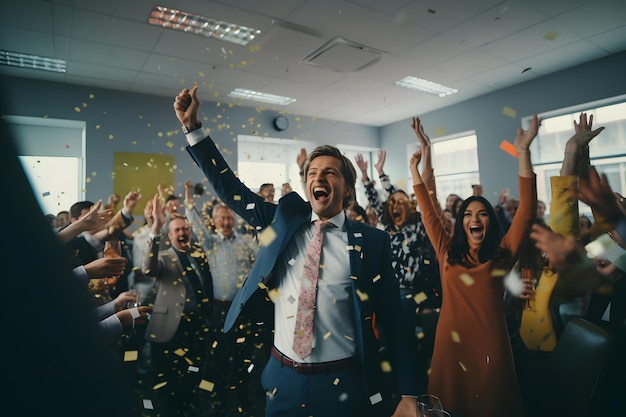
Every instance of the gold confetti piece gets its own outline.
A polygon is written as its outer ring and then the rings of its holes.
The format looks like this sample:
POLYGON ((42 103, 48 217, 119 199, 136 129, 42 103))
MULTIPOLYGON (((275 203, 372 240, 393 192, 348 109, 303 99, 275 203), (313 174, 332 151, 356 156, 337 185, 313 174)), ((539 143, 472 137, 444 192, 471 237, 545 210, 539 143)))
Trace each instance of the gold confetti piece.
POLYGON ((182 357, 183 356, 185 355, 185 350, 181 348, 179 348, 175 350, 174 353, 175 354, 182 357))
POLYGON ((434 193, 434 191, 430 190, 428 190, 429 195, 433 195, 434 193))
POLYGON ((115 137, 114 136, 113 134, 109 134, 108 137, 109 140, 111 140, 115 137))
POLYGON ((241 196, 239 195, 234 195, 233 197, 233 201, 239 201, 241 200, 241 196))
POLYGON ((352 341, 355 340, 351 337, 347 335, 344 335, 344 339, 345 338, 348 340, 352 341))
POLYGON ((132 350, 134 351, 125 351, 124 354, 123 360, 124 362, 137 361, 138 359, 138 351, 136 350, 132 350))
POLYGON ((244 337, 240 337, 236 339, 236 343, 239 344, 244 343, 246 338, 244 337))
POLYGON ((215 383, 202 379, 199 385, 199 388, 209 392, 212 392, 215 386, 215 383))
POLYGON ((464 372, 467 372, 467 369, 463 363, 459 361, 460 362, 458 362, 460 366, 464 372))
POLYGON ((436 127, 433 131, 434 136, 437 137, 446 135, 447 130, 443 127, 436 127))
POLYGON ((507 106, 505 106, 502 111, 503 114, 507 116, 512 118, 516 118, 516 110, 513 109, 507 106))
POLYGON ((214 341, 212 345, 211 345, 214 350, 218 345, 218 341, 214 341))
POLYGON ((325 265, 324 264, 320 264, 319 267, 320 269, 324 269, 325 267, 325 265))
POLYGON ((80 107, 77 106, 74 108, 75 112, 81 112, 81 111, 80 107))
POLYGON ((401 179, 397 181, 398 188, 403 189, 404 189, 406 185, 406 181, 402 179, 401 179))
POLYGON ((428 297, 424 292, 419 292, 421 293, 416 294, 413 298, 416 304, 420 304, 425 301, 428 297))
POLYGON ((451 336, 453 341, 457 343, 460 343, 460 337, 457 331, 451 331, 451 336))
POLYGON ((362 302, 365 301, 367 301, 369 298, 368 294, 363 292, 358 289, 356 290, 357 294, 362 302))
POLYGON ((272 227, 273 226, 267 226, 258 236, 258 240, 262 247, 263 246, 268 246, 273 242, 276 237, 276 233, 272 227))
POLYGON ((268 291, 268 295, 271 301, 275 303, 280 297, 281 295, 280 290, 277 288, 275 288, 268 291))
POLYGON ((496 269, 492 270, 492 276, 495 277, 504 277, 506 274, 506 270, 502 269, 496 269))
POLYGON ((328 333, 324 334, 323 338, 324 340, 328 339, 331 335, 331 332, 326 332, 328 333))
POLYGON ((258 284, 259 288, 264 289, 264 290, 268 288, 267 287, 263 282, 259 282, 258 284))
POLYGON ((91 182, 91 178, 89 176, 87 179, 86 177, 86 182, 89 183, 91 182))
POLYGON ((423 331, 420 331, 416 336, 417 338, 421 340, 422 339, 426 336, 425 335, 423 331))
POLYGON ((543 38, 547 40, 553 41, 554 40, 558 37, 558 33, 554 31, 551 31, 544 34, 543 38))
POLYGON ((153 386, 153 390, 157 390, 161 388, 166 385, 167 385, 167 381, 165 381, 160 383, 159 383, 153 386))
POLYGON ((460 278, 464 283, 465 285, 469 286, 474 284, 474 280, 473 279, 470 275, 466 273, 462 273, 460 276, 460 278))
POLYGON ((373 283, 376 283, 379 279, 380 281, 381 277, 379 273, 378 275, 376 275, 373 279, 373 283))
POLYGON ((351 275, 350 278, 354 280, 357 280, 359 278, 357 276, 351 275))
POLYGON ((337 386, 338 385, 340 380, 339 378, 335 378, 334 382, 333 380, 333 385, 337 386))
POLYGON ((429 259, 424 259, 424 264, 429 265, 431 263, 429 259))
POLYGON ((358 245, 354 245, 354 250, 358 252, 360 252, 361 251, 361 247, 358 245))
POLYGON ((173 142, 169 141, 167 143, 166 141, 166 146, 170 147, 168 148, 173 148, 174 144, 173 142))
POLYGON ((390 373, 392 370, 392 368, 389 362, 387 361, 381 361, 380 366, 381 366, 381 370, 385 373, 390 373))

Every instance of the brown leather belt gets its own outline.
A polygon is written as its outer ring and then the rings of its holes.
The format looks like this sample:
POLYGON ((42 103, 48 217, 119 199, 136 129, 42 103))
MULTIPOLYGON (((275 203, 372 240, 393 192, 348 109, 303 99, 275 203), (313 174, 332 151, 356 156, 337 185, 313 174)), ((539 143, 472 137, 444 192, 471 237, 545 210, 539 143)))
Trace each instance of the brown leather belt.
POLYGON ((356 366, 358 362, 356 357, 350 357, 334 361, 313 363, 303 363, 294 361, 280 352, 276 347, 272 347, 271 351, 271 355, 280 362, 282 366, 288 367, 294 370, 295 372, 303 374, 311 374, 328 373, 346 369, 356 366))

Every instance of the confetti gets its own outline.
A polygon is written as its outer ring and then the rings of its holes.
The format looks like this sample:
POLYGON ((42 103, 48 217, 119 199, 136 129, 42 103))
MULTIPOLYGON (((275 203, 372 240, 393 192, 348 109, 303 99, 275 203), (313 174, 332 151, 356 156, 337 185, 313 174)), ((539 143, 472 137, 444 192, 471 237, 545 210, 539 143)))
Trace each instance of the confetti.
POLYGON ((149 399, 144 399, 142 400, 143 408, 149 410, 155 409, 154 408, 152 401, 149 399))
POLYGON ((544 34, 543 38, 547 40, 553 41, 554 40, 558 37, 558 33, 554 31, 551 31, 544 34))
POLYGON ((268 291, 268 295, 271 301, 275 303, 280 297, 280 290, 277 288, 275 288, 268 291))
POLYGON ((460 343, 460 337, 457 331, 451 331, 451 336, 453 341, 457 343, 460 343))
POLYGON ((166 146, 170 147, 168 148, 173 148, 174 144, 173 142, 169 141, 167 143, 166 141, 166 146))
POLYGON ((123 361, 126 362, 137 361, 138 359, 138 351, 136 350, 132 350, 134 351, 125 351, 124 354, 123 361))
POLYGON ((459 361, 460 362, 458 362, 460 366, 464 372, 467 372, 467 369, 463 363, 459 361))
POLYGON ((241 196, 239 195, 234 195, 233 197, 233 201, 239 201, 241 200, 241 196))
POLYGON ((376 275, 373 279, 373 283, 376 283, 379 279, 380 281, 381 277, 379 273, 378 275, 376 275))
POLYGON ((212 392, 214 388, 215 384, 212 382, 202 379, 199 385, 199 388, 204 390, 207 391, 212 392))
POLYGON ((354 232, 354 237, 357 238, 358 238, 362 237, 362 233, 358 232, 356 232, 355 234, 354 232))
POLYGON ((369 397, 369 400, 372 406, 382 401, 382 395, 379 393, 377 393, 369 397))
POLYGON ((381 369, 384 373, 390 373, 392 370, 392 368, 389 362, 387 361, 383 361, 380 363, 381 369))
POLYGON ((251 210, 255 208, 255 203, 248 203, 246 206, 246 210, 251 210))
POLYGON ((365 301, 367 301, 369 298, 368 294, 363 292, 358 289, 356 290, 357 294, 362 302, 365 301))
POLYGON ((42 192, 42 197, 46 197, 51 195, 52 194, 48 191, 43 193, 42 192))
POLYGON ((258 240, 262 247, 263 246, 268 246, 273 242, 276 237, 276 233, 272 227, 270 226, 269 226, 263 230, 258 236, 258 240))
POLYGON ((427 296, 424 292, 419 292, 421 293, 416 294, 413 298, 416 304, 420 304, 425 301, 428 297, 427 296))
POLYGON ((340 380, 339 378, 335 378, 335 381, 334 379, 333 383, 336 387, 338 385, 340 380))
POLYGON ((502 111, 503 114, 507 116, 512 118, 516 118, 516 111, 513 109, 509 107, 505 106, 502 111))
POLYGON ((465 285, 469 286, 474 284, 474 280, 473 279, 470 275, 466 273, 462 273, 460 276, 460 278, 464 283, 465 285))
POLYGON ((291 258, 288 262, 289 265, 292 266, 296 263, 296 262, 295 258, 291 258))
POLYGON ((515 145, 514 145, 506 140, 503 140, 500 145, 500 149, 514 157, 518 157, 519 155, 515 145))

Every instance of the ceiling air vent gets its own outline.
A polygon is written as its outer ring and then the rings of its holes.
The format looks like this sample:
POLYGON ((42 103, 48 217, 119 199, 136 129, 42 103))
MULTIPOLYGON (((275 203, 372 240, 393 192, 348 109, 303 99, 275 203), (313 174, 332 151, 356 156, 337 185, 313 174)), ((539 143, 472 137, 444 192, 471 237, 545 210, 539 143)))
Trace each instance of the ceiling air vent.
POLYGON ((302 61, 303 63, 333 70, 342 73, 358 72, 372 65, 381 59, 383 53, 363 45, 357 44, 348 40, 339 37, 335 37, 321 47, 310 54, 302 61))

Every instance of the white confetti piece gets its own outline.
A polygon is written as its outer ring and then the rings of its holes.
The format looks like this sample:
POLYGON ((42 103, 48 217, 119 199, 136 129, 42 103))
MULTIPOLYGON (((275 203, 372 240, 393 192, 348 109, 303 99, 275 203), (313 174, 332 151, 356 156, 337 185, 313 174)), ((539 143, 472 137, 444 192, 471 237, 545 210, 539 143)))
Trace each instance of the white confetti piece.
POLYGON ((246 206, 246 210, 251 210, 255 208, 255 203, 248 203, 246 206))
POLYGON ((154 408, 152 401, 149 399, 144 399, 142 400, 143 408, 149 410, 155 409, 154 408))
POLYGON ((374 405, 382 401, 382 395, 379 393, 377 393, 373 395, 369 397, 369 398, 371 405, 374 405))
POLYGON ((354 237, 358 238, 362 237, 362 233, 358 232, 355 232, 354 235, 354 237))
POLYGON ((296 262, 295 258, 291 258, 288 262, 289 265, 292 266, 296 263, 296 262))

